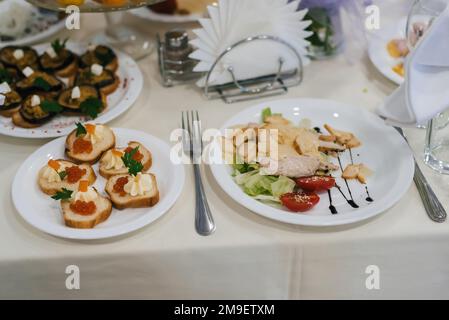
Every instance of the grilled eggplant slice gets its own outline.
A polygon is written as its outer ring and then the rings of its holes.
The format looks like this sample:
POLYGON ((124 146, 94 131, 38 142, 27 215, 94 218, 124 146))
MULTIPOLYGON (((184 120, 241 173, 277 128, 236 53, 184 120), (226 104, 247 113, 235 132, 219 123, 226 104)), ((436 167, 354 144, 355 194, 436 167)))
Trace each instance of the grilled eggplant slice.
POLYGON ((0 61, 0 83, 6 82, 11 85, 12 84, 19 80, 21 76, 17 70, 17 69, 11 67, 7 67, 3 65, 0 61))
MULTIPOLYGON (((41 104, 36 106, 32 106, 32 99, 33 95, 28 95, 23 101, 21 106, 18 111, 13 114, 12 119, 14 124, 21 127, 28 128, 33 128, 38 127, 44 124, 52 119, 57 113, 48 112, 42 109, 41 104)), ((48 95, 42 94, 37 94, 39 97, 41 102, 51 100, 48 95)))
POLYGON ((19 110, 22 100, 21 96, 15 91, 13 90, 9 92, 5 94, 4 93, 5 99, 3 105, 0 105, 0 115, 7 117, 11 117, 13 114, 19 110))
POLYGON ((34 93, 40 93, 44 92, 49 95, 55 97, 59 95, 60 91, 64 89, 64 83, 60 80, 54 76, 44 72, 40 71, 36 71, 28 77, 27 77, 16 83, 16 89, 22 96, 26 96, 30 95, 34 93))
POLYGON ((102 107, 101 111, 106 108, 106 99, 105 95, 101 94, 99 90, 95 87, 90 85, 79 85, 80 93, 80 98, 76 99, 71 99, 73 87, 67 89, 62 91, 58 98, 58 102, 64 109, 64 114, 69 115, 78 115, 83 114, 81 107, 82 102, 83 102, 90 98, 95 98, 99 99, 102 103, 102 107))
POLYGON ((89 85, 94 86, 99 89, 102 94, 106 95, 110 94, 116 90, 119 84, 119 80, 117 76, 111 71, 106 69, 103 70, 102 74, 98 76, 93 74, 89 68, 85 68, 79 72, 75 81, 75 84, 79 86, 82 85, 89 85))
POLYGON ((46 72, 55 74, 57 76, 65 78, 69 77, 75 74, 77 70, 77 57, 74 53, 67 49, 63 48, 58 51, 57 55, 53 59, 46 51, 40 56, 39 60, 42 70, 46 72))
POLYGON ((118 59, 116 55, 112 49, 103 45, 99 45, 94 48, 96 49, 86 51, 80 58, 80 65, 83 69, 89 67, 95 63, 101 65, 106 69, 113 72, 117 71, 118 65, 118 59))
POLYGON ((21 71, 28 66, 35 70, 39 70, 39 57, 36 51, 30 47, 26 46, 6 46, 0 50, 0 62, 3 63, 5 67, 11 67, 17 69, 17 71, 21 71), (23 57, 19 59, 14 58, 14 52, 18 49, 23 50, 23 57))

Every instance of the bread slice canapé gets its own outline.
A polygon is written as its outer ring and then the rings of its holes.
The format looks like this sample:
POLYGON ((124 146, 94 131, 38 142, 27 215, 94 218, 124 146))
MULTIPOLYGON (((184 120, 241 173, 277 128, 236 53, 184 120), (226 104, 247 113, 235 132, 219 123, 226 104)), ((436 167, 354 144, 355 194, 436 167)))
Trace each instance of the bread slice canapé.
MULTIPOLYGON (((77 136, 77 130, 72 131, 67 137, 65 147, 66 156, 70 159, 78 163, 88 163, 93 164, 97 162, 101 157, 104 152, 114 147, 116 142, 115 136, 113 132, 109 127, 102 125, 95 125, 95 130, 101 129, 101 139, 93 141, 91 138, 92 133, 88 133, 83 135, 77 136), (89 148, 89 151, 84 150, 80 152, 77 148, 78 140, 83 140, 82 143, 87 144, 91 143, 91 148, 89 148)), ((90 125, 87 124, 84 126, 88 127, 90 125)))
POLYGON ((84 164, 78 165, 72 162, 64 160, 50 160, 59 163, 60 167, 57 171, 48 164, 41 168, 38 174, 38 184, 41 190, 45 193, 49 195, 53 195, 64 188, 70 190, 78 190, 80 180, 87 180, 91 186, 96 180, 96 175, 94 171, 90 165, 84 164), (85 173, 79 176, 76 182, 69 180, 73 178, 68 174, 66 168, 77 167, 85 173), (64 171, 67 172, 61 176, 64 178, 59 181, 54 181, 50 182, 48 176, 46 176, 46 170, 48 175, 50 170, 55 170, 56 175, 64 171))
POLYGON ((99 164, 99 171, 100 175, 107 179, 115 175, 122 175, 128 173, 128 169, 123 163, 123 161, 117 159, 117 158, 122 156, 126 150, 130 150, 138 148, 136 155, 139 160, 143 166, 142 172, 146 172, 151 168, 152 164, 152 155, 150 151, 138 142, 130 141, 127 148, 111 149, 105 152, 101 158, 99 164), (119 169, 113 168, 108 168, 111 163, 109 162, 113 159, 110 158, 113 157, 118 160, 122 167, 119 169))
POLYGON ((156 177, 152 174, 147 174, 151 176, 152 186, 151 190, 144 193, 145 194, 133 196, 127 193, 120 193, 114 190, 114 186, 120 178, 126 178, 131 179, 134 177, 128 174, 112 176, 107 182, 105 190, 109 196, 112 202, 114 207, 121 210, 128 208, 136 208, 151 207, 157 204, 159 200, 159 191, 157 185, 156 177))
POLYGON ((98 195, 98 197, 93 201, 95 204, 95 210, 92 214, 86 215, 79 214, 73 211, 70 204, 73 204, 74 200, 68 201, 61 201, 61 207, 63 214, 65 225, 74 228, 83 229, 87 229, 94 228, 98 224, 108 219, 112 211, 112 206, 111 201, 107 198, 98 195))

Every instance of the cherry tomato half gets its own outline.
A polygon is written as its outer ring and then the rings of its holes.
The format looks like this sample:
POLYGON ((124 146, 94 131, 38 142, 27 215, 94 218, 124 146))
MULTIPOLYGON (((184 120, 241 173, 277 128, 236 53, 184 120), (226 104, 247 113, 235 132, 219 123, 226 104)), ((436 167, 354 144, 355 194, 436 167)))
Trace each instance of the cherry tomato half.
POLYGON ((319 202, 320 198, 318 195, 312 192, 297 192, 293 193, 289 193, 285 194, 280 197, 282 204, 290 210, 296 212, 305 212, 309 210, 315 206, 319 202))
POLYGON ((300 188, 305 191, 314 191, 312 192, 326 191, 334 187, 336 183, 334 178, 329 176, 312 176, 308 177, 296 178, 296 185, 300 188))

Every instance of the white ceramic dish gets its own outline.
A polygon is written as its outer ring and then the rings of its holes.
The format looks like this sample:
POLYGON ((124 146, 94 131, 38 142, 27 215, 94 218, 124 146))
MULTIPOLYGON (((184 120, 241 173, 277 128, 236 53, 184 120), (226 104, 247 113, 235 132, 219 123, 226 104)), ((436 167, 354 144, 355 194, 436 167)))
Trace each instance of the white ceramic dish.
MULTIPOLYGON (((374 202, 366 202, 367 194, 364 186, 357 181, 348 181, 355 203, 359 205, 358 209, 353 209, 335 187, 331 191, 333 203, 339 214, 331 214, 329 207, 329 199, 327 193, 320 193, 321 200, 317 206, 305 214, 293 213, 282 207, 263 203, 250 197, 236 184, 231 175, 232 171, 231 166, 223 164, 211 164, 211 170, 217 182, 230 197, 243 206, 262 216, 278 221, 292 224, 312 226, 329 226, 349 224, 364 220, 380 214, 398 202, 409 188, 413 178, 414 166, 412 154, 405 140, 391 127, 386 126, 382 120, 375 115, 363 109, 350 106, 332 101, 313 99, 291 99, 263 103, 244 110, 233 117, 224 124, 221 130, 235 125, 261 121, 261 112, 265 107, 270 107, 274 113, 281 113, 285 117, 298 124, 300 120, 306 118, 312 120, 312 126, 322 128, 326 123, 338 129, 353 132, 363 143, 362 147, 352 150, 354 163, 363 163, 375 172, 373 176, 369 177, 367 187, 374 202)), ((344 180, 340 178, 342 172, 338 171, 334 175, 343 192, 349 199, 349 194, 344 180)), ((343 167, 350 163, 350 157, 348 151, 340 156, 343 167)), ((218 145, 212 145, 212 152, 215 156, 215 161, 222 155, 215 151, 218 145)), ((334 164, 339 164, 335 159, 334 164)))
MULTIPOLYGON (((0 41, 0 48, 4 46, 15 45, 26 45, 39 42, 53 35, 62 30, 65 26, 65 19, 56 20, 58 13, 56 12, 44 12, 35 7, 32 7, 32 14, 30 18, 27 22, 26 28, 28 31, 19 38, 13 40, 7 41, 0 41)), ((25 2, 25 5, 31 5, 25 2)))
MULTIPOLYGON (((120 84, 117 90, 112 94, 107 97, 108 106, 95 120, 96 123, 106 123, 118 117, 132 106, 139 96, 143 86, 143 77, 138 65, 132 58, 125 54, 114 49, 119 61, 119 68, 116 73, 120 79, 120 84)), ((52 138, 67 135, 73 128, 76 122, 83 122, 90 119, 85 117, 58 115, 49 122, 37 128, 30 129, 22 128, 15 126, 10 118, 0 116, 0 134, 16 137, 29 138, 52 138)), ((85 46, 74 43, 68 43, 67 47, 75 53, 81 53, 85 51, 85 46)), ((39 45, 34 47, 40 54, 47 48, 49 44, 39 45)))
POLYGON ((404 78, 395 72, 394 72, 392 68, 402 62, 404 62, 404 58, 394 58, 390 56, 386 48, 389 41, 395 39, 405 39, 405 31, 406 19, 402 19, 398 24, 391 25, 377 32, 371 39, 369 43, 368 53, 371 61, 378 71, 390 80, 399 85, 404 82, 404 78))
POLYGON ((184 23, 195 22, 204 17, 203 15, 199 14, 178 15, 160 14, 155 12, 151 10, 146 7, 142 7, 134 9, 128 11, 128 12, 140 18, 151 21, 166 23, 184 23))
MULTIPOLYGON (((179 197, 184 184, 185 175, 183 166, 173 164, 170 160, 170 146, 164 142, 146 133, 127 129, 113 129, 117 139, 117 147, 126 146, 128 141, 139 141, 151 151, 154 163, 149 171, 156 175, 160 196, 160 200, 154 207, 137 209, 113 210, 109 219, 92 229, 76 229, 65 226, 60 209, 60 203, 41 192, 37 183, 37 176, 39 169, 45 165, 50 158, 57 159, 64 159, 64 151, 65 137, 54 140, 41 147, 24 162, 17 172, 12 185, 12 198, 15 206, 20 215, 31 225, 44 232, 55 236, 72 239, 100 239, 122 235, 143 227, 153 222, 167 212, 179 197)), ((98 178, 94 185, 101 194, 106 195, 104 188, 106 180, 98 174, 98 164, 93 166, 98 178)))

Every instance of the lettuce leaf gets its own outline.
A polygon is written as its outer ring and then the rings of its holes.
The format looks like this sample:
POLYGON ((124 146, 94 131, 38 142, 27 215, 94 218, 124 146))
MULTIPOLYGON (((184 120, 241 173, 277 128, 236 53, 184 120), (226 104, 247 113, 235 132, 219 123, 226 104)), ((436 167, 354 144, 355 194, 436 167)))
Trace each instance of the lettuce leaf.
POLYGON ((289 178, 284 176, 280 176, 277 181, 273 182, 271 185, 271 191, 272 195, 276 198, 278 198, 284 194, 293 192, 294 189, 296 184, 293 180, 289 178))

